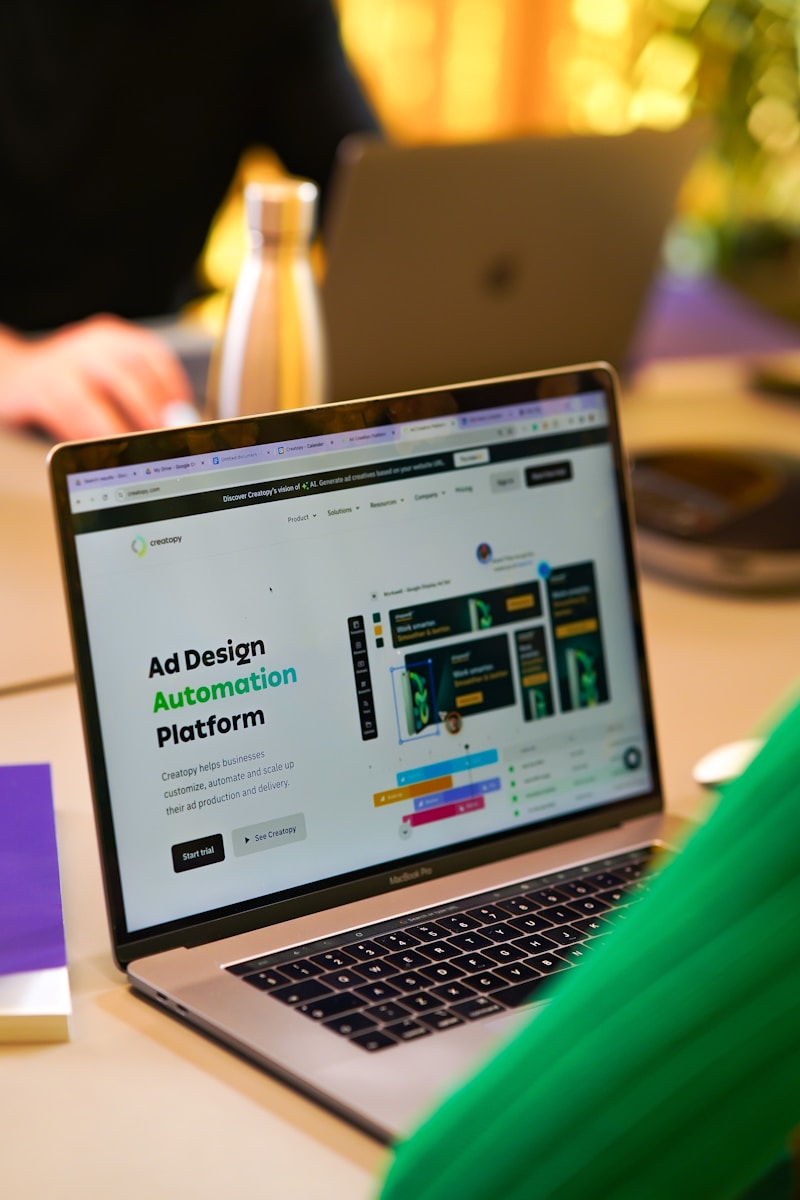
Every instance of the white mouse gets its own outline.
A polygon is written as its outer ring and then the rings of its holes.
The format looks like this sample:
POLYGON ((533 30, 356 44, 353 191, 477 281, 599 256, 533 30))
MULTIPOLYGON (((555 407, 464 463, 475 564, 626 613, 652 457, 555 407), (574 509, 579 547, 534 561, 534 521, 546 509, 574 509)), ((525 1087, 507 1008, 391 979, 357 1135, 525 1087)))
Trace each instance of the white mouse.
POLYGON ((722 745, 701 758, 693 767, 693 777, 696 782, 704 787, 713 788, 730 781, 741 774, 763 745, 763 738, 748 738, 722 745))

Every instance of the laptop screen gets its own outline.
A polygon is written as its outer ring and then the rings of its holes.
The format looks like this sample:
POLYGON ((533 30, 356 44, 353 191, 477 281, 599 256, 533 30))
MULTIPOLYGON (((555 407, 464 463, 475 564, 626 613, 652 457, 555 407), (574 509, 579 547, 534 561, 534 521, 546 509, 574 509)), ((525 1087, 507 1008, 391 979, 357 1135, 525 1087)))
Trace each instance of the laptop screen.
POLYGON ((657 780, 610 375, 594 369, 529 377, 63 447, 52 458, 108 895, 117 936, 132 941, 344 885, 368 877, 396 887, 457 849, 491 846, 588 812, 614 813, 626 801, 653 795, 657 780))

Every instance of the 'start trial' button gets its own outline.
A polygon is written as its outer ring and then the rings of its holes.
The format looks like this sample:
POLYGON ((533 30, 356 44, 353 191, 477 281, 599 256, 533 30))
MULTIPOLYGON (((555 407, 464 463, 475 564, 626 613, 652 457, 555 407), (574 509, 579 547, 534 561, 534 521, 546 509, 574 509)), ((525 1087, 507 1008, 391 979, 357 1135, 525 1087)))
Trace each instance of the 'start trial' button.
POLYGON ((222 834, 216 834, 208 837, 174 845, 171 848, 174 872, 181 872, 223 861, 225 856, 222 834))

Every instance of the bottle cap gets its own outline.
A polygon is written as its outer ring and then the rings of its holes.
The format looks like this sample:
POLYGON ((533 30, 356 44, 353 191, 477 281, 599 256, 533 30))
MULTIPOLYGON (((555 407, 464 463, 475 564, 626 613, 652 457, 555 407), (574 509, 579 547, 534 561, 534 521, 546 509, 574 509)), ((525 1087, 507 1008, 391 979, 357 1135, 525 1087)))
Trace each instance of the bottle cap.
POLYGON ((318 192, 317 186, 308 179, 283 179, 274 181, 248 183, 244 191, 246 221, 250 231, 261 234, 264 240, 276 241, 288 238, 300 240, 309 240, 313 232, 318 192))

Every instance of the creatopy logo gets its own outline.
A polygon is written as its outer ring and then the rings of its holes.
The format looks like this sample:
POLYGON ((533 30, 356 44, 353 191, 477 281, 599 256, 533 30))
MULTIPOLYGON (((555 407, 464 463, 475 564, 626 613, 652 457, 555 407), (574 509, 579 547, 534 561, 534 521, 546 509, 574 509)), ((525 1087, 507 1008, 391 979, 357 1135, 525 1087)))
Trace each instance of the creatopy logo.
POLYGON ((141 557, 145 554, 147 547, 147 542, 145 538, 138 534, 133 540, 130 547, 137 556, 141 557))

